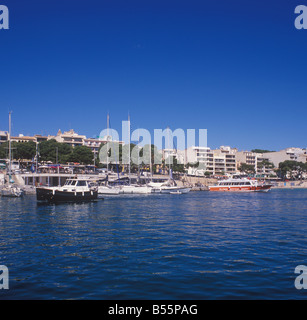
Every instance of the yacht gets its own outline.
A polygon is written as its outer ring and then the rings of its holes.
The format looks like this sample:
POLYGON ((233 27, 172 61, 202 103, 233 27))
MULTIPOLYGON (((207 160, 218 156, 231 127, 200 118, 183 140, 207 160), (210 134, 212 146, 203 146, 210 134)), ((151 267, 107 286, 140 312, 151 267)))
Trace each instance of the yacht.
POLYGON ((92 201, 98 199, 98 186, 92 181, 88 179, 80 178, 75 178, 71 179, 67 179, 64 186, 54 187, 36 187, 36 194, 38 201, 59 202, 75 202, 92 201))

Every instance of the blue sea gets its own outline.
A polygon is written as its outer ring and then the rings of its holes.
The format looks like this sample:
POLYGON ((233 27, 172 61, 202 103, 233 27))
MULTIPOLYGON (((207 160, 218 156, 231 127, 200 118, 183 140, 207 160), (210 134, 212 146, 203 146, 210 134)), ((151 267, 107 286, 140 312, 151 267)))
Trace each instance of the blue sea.
POLYGON ((47 205, 38 204, 34 196, 26 196, 20 199, 0 198, 0 264, 9 267, 9 290, 0 290, 0 300, 58 299, 185 299, 209 300, 230 299, 307 299, 307 290, 295 289, 294 282, 297 276, 294 272, 296 265, 307 265, 307 189, 295 190, 272 190, 267 193, 231 193, 193 192, 183 195, 150 195, 110 197, 92 203, 47 205))

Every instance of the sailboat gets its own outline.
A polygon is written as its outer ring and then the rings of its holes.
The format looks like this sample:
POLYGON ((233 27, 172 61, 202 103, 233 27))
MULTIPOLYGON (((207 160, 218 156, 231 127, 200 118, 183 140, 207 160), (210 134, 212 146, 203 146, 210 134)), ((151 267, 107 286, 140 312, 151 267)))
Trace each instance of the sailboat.
POLYGON ((24 193, 22 189, 15 185, 14 186, 14 181, 12 178, 12 172, 11 165, 12 161, 11 150, 11 112, 9 112, 9 163, 8 174, 9 178, 8 185, 4 186, 1 191, 1 196, 4 197, 19 197, 23 196, 24 193))
MULTIPOLYGON (((147 185, 143 185, 138 183, 134 184, 131 184, 131 154, 130 143, 129 145, 129 149, 128 153, 129 157, 129 162, 128 166, 129 170, 129 184, 125 185, 122 185, 120 188, 120 193, 123 194, 151 194, 152 192, 152 187, 147 185)), ((129 128, 129 141, 130 139, 130 116, 128 116, 129 128)), ((138 155, 138 180, 140 179, 139 172, 139 152, 138 155)))
MULTIPOLYGON (((107 151, 107 169, 106 178, 98 183, 98 198, 104 197, 102 196, 104 195, 118 195, 120 192, 120 188, 117 188, 119 187, 109 185, 109 160, 109 149, 107 151)), ((109 113, 107 116, 107 147, 109 148, 109 128, 110 124, 109 117, 109 113)))
MULTIPOLYGON (((156 184, 156 186, 152 185, 153 186, 152 193, 174 194, 183 194, 187 193, 191 191, 191 187, 187 186, 178 186, 175 180, 173 179, 171 166, 170 161, 170 155, 168 155, 169 169, 169 179, 165 182, 160 184, 156 184)), ((168 141, 169 146, 168 147, 170 150, 170 144, 168 141)))

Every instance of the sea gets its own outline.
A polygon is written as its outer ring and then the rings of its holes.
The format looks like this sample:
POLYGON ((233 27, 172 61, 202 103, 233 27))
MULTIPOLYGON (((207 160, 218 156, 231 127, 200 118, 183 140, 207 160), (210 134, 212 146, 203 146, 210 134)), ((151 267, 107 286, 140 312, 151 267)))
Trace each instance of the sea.
POLYGON ((38 204, 34 195, 21 198, 0 198, 0 266, 6 266, 9 272, 8 277, 9 289, 0 289, 0 300, 89 300, 129 300, 133 299, 150 300, 220 300, 307 299, 307 291, 302 283, 299 289, 294 283, 299 274, 295 272, 296 267, 307 265, 307 189, 273 189, 266 193, 191 192, 187 194, 166 194, 111 196, 95 202, 75 204, 38 204))

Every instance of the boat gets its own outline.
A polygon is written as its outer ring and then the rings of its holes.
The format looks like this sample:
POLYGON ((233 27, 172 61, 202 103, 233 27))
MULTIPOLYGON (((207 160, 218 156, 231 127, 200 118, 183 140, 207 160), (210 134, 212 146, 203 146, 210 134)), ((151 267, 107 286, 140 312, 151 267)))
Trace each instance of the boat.
POLYGON ((9 112, 9 159, 9 163, 8 174, 9 178, 8 185, 6 185, 2 188, 1 192, 1 196, 4 197, 21 197, 24 195, 24 191, 21 188, 14 184, 15 183, 13 179, 12 178, 12 164, 11 145, 11 112, 9 112))
POLYGON ((152 192, 152 187, 146 184, 134 183, 132 183, 133 180, 137 180, 127 177, 122 177, 120 178, 115 180, 108 183, 108 187, 111 188, 116 189, 119 194, 151 194, 152 192))
POLYGON ((142 185, 136 184, 135 185, 131 184, 132 185, 124 185, 120 187, 120 193, 123 194, 151 194, 152 192, 152 187, 146 185, 142 185))
POLYGON ((120 188, 116 186, 113 186, 109 185, 108 174, 107 174, 106 178, 102 180, 98 181, 98 198, 104 197, 102 196, 104 195, 118 195, 120 192, 120 188))
POLYGON ((36 187, 36 196, 38 201, 57 202, 83 202, 96 200, 98 197, 98 186, 88 179, 82 178, 75 178, 71 179, 67 179, 63 186, 53 187, 36 187))
POLYGON ((265 182, 260 182, 257 180, 250 179, 246 178, 229 178, 229 179, 218 181, 217 185, 211 186, 208 187, 210 192, 211 191, 242 192, 267 192, 271 189, 272 185, 268 184, 263 183, 265 182))
POLYGON ((150 182, 149 185, 150 186, 152 187, 152 193, 171 193, 178 192, 175 194, 184 194, 190 192, 192 188, 189 186, 178 186, 175 181, 171 178, 171 174, 170 177, 166 182, 160 183, 154 182, 150 182))
MULTIPOLYGON (((149 185, 153 187, 152 189, 152 193, 157 193, 168 194, 172 193, 173 194, 185 194, 190 192, 192 188, 189 186, 178 186, 174 178, 173 178, 171 165, 170 156, 168 156, 169 174, 168 180, 164 182, 160 183, 151 182, 149 185)), ((168 141, 168 147, 170 150, 170 144, 168 141)), ((169 130, 169 128, 166 129, 169 130)))
MULTIPOLYGON (((118 192, 121 194, 151 194, 152 192, 152 187, 146 184, 141 184, 140 179, 140 175, 139 152, 138 155, 138 162, 137 164, 138 168, 138 172, 137 179, 132 179, 131 174, 131 151, 129 147, 128 156, 128 168, 129 172, 128 173, 128 177, 119 178, 116 180, 112 182, 112 183, 118 187, 120 191, 118 192)), ((129 136, 130 134, 130 116, 128 116, 129 130, 129 136)))
POLYGON ((4 197, 22 197, 24 195, 24 191, 20 188, 17 186, 11 185, 9 185, 2 188, 1 192, 1 196, 4 197))
POLYGON ((113 187, 106 185, 101 185, 99 186, 98 187, 98 197, 100 198, 104 195, 118 195, 120 193, 120 189, 115 187, 113 187))
POLYGON ((162 186, 158 189, 160 189, 160 193, 164 194, 168 194, 176 192, 176 194, 185 194, 190 192, 191 191, 191 187, 185 186, 180 186, 167 184, 162 186))

